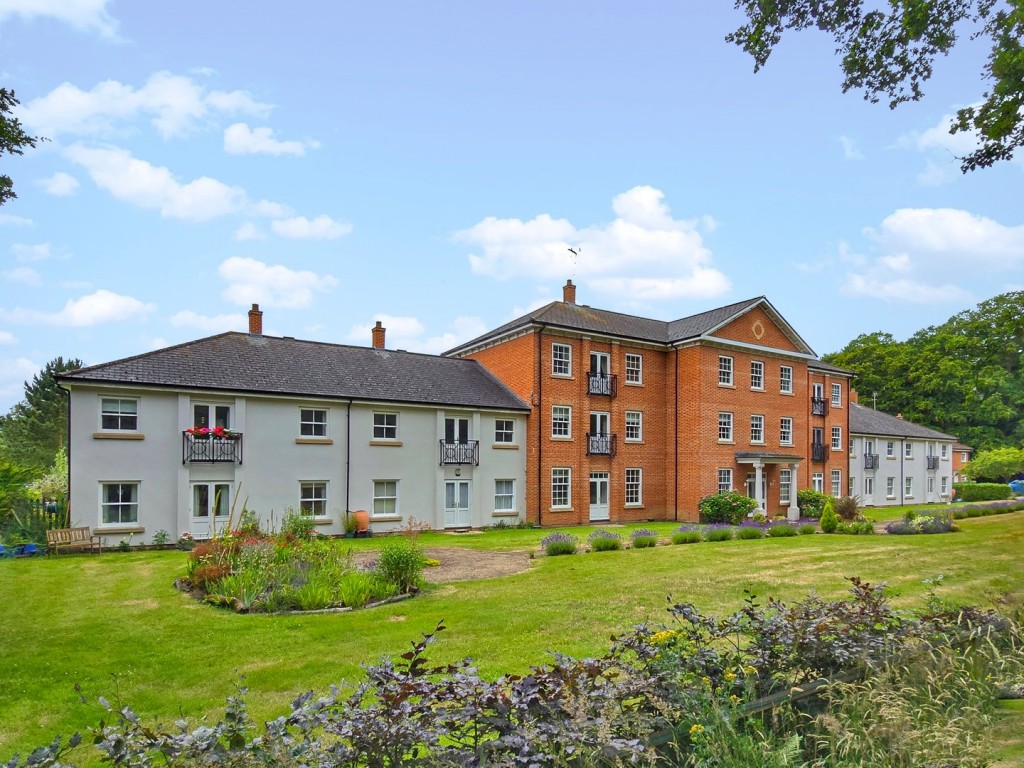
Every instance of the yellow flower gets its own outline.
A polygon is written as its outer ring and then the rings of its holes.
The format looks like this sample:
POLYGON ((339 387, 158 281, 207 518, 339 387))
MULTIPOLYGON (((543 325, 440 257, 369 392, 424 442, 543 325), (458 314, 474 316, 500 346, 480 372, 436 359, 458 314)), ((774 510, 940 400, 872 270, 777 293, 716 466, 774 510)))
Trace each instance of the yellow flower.
POLYGON ((731 682, 735 680, 738 676, 734 673, 730 672, 726 672, 724 676, 724 677, 727 682, 731 682))
POLYGON ((733 704, 738 703, 739 699, 739 697, 735 694, 734 694, 730 696, 730 700, 733 704))
POLYGON ((666 643, 678 633, 674 630, 665 630, 656 633, 651 636, 651 643, 657 645, 666 643))
POLYGON ((705 685, 710 685, 711 681, 709 677, 705 676, 701 678, 701 682, 705 685))
POLYGON ((703 725, 698 724, 694 723, 689 730, 690 737, 696 736, 704 732, 705 729, 703 725))
POLYGON ((757 671, 755 667, 749 665, 743 668, 744 673, 749 676, 752 675, 756 675, 757 671))

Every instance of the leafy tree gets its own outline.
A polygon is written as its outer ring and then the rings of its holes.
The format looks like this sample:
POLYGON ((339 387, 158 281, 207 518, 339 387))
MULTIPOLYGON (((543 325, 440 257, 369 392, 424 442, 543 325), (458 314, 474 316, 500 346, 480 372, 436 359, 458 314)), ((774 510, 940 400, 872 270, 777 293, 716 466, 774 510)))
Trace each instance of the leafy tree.
POLYGON ((965 32, 973 38, 984 38, 991 49, 980 76, 988 86, 979 103, 959 110, 949 132, 977 133, 980 147, 959 160, 963 173, 1013 158, 1014 151, 1024 143, 1024 0, 907 0, 865 4, 864 0, 736 0, 735 7, 745 13, 748 21, 726 37, 754 57, 756 71, 763 67, 785 31, 815 28, 832 36, 842 58, 843 90, 862 89, 867 100, 876 103, 886 97, 891 108, 923 98, 922 84, 932 76, 935 58, 947 55, 965 32))
POLYGON ((980 452, 967 464, 964 471, 972 479, 985 481, 1006 482, 1024 472, 1024 449, 1007 447, 980 452))
POLYGON ((40 474, 50 467, 59 449, 67 445, 67 408, 66 393, 58 387, 56 378, 59 374, 83 367, 81 360, 58 357, 51 361, 29 382, 25 382, 25 399, 13 406, 9 413, 0 418, 0 457, 40 474))
MULTIPOLYGON (((39 138, 29 135, 24 131, 20 122, 17 118, 10 116, 11 111, 19 104, 13 91, 5 88, 0 88, 0 156, 4 153, 22 155, 25 147, 34 148, 39 138)), ((13 182, 9 176, 0 174, 0 205, 17 196, 13 189, 13 182)))

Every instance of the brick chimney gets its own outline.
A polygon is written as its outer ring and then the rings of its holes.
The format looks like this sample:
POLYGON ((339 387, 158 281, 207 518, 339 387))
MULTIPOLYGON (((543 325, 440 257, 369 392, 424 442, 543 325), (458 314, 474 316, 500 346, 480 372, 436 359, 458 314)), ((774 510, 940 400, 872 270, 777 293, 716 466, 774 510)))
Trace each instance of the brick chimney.
POLYGON ((385 336, 386 330, 382 325, 381 321, 378 320, 372 330, 372 346, 376 349, 385 349, 385 336))
POLYGON ((248 313, 248 317, 249 333, 252 335, 262 335, 262 320, 263 312, 259 309, 259 305, 253 302, 252 307, 248 313))
POLYGON ((903 421, 904 417, 902 413, 898 413, 895 417, 903 421))
POLYGON ((568 280, 563 288, 563 302, 570 304, 576 304, 576 288, 571 279, 568 280))
POLYGON ((855 404, 859 404, 859 394, 856 390, 851 388, 849 395, 850 402, 855 404))

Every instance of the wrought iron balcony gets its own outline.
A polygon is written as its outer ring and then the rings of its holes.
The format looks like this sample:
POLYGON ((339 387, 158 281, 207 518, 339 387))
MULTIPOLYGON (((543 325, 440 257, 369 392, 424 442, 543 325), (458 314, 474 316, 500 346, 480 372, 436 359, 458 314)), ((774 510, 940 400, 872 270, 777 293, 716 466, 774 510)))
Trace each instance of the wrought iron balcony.
POLYGON ((939 456, 926 456, 927 464, 927 470, 937 470, 939 466, 939 456))
POLYGON ((617 376, 614 374, 604 374, 588 372, 588 393, 591 395, 600 395, 612 397, 616 396, 617 392, 617 376))
POLYGON ((811 396, 811 414, 817 416, 827 416, 829 404, 827 399, 823 397, 817 397, 811 396))
POLYGON ((587 445, 587 455, 602 455, 611 456, 615 455, 616 449, 616 434, 594 433, 586 433, 587 445))
POLYGON ((440 465, 479 465, 479 441, 473 440, 462 442, 448 442, 440 439, 440 465))
POLYGON ((222 436, 216 436, 212 434, 198 435, 183 430, 183 464, 190 463, 235 463, 242 464, 243 448, 243 436, 240 432, 222 436))
POLYGON ((879 455, 874 453, 864 453, 864 469, 878 469, 879 463, 879 455))
POLYGON ((817 462, 826 462, 829 455, 830 446, 820 443, 814 443, 812 446, 812 461, 817 462))

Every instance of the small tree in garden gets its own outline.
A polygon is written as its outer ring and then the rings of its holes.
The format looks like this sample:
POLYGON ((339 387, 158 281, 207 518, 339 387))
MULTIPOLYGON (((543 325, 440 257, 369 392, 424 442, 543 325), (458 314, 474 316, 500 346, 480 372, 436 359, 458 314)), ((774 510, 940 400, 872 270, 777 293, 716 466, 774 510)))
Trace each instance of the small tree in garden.
POLYGON ((736 525, 757 507, 756 500, 734 491, 728 491, 707 496, 700 500, 698 507, 701 523, 710 524, 721 523, 736 525))
POLYGON ((839 519, 836 513, 834 502, 829 496, 825 502, 823 510, 821 514, 820 523, 821 528, 824 533, 833 533, 838 529, 839 523, 839 519))

